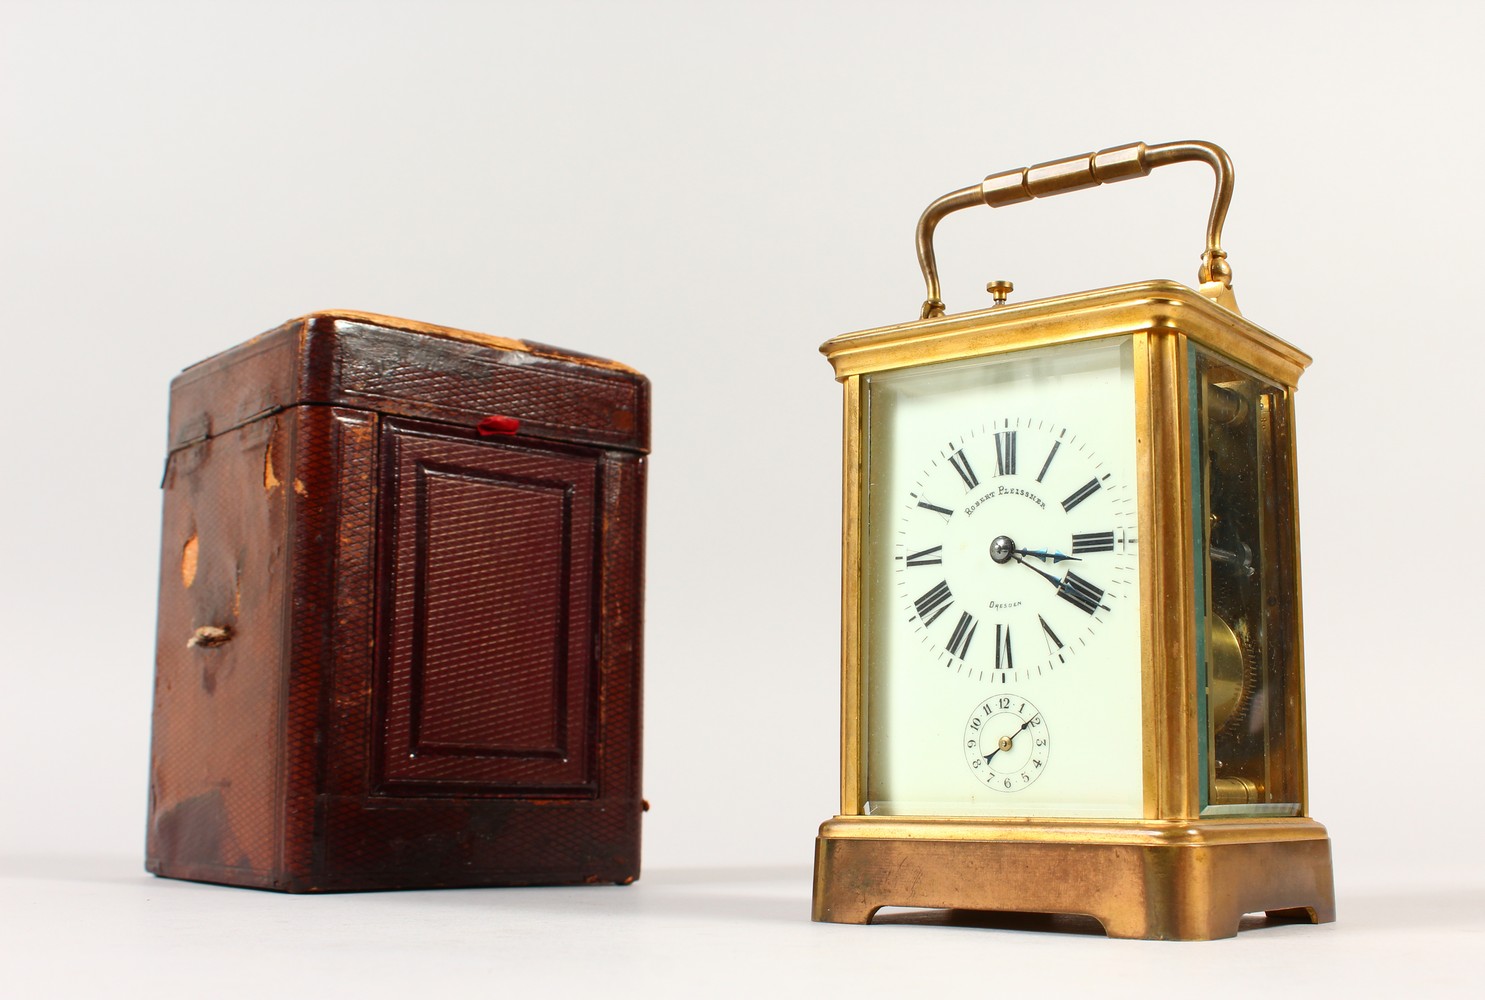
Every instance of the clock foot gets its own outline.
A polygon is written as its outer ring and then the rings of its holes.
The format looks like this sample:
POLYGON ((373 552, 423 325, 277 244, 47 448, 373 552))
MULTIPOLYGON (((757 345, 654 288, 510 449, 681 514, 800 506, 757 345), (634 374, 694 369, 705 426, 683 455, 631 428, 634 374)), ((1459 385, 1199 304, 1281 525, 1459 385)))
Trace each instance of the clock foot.
POLYGON ((1315 924, 1334 920, 1333 907, 1329 917, 1322 919, 1315 907, 1293 907, 1295 908, 1271 909, 1264 912, 1269 920, 1277 922, 1308 923, 1315 924))
POLYGON ((816 921, 865 924, 884 906, 1092 916, 1114 938, 1206 940, 1236 936, 1245 914, 1266 912, 1271 919, 1321 923, 1335 920, 1329 841, 1322 826, 1307 819, 1284 824, 1206 823, 1172 824, 1153 829, 1125 824, 1065 824, 1039 829, 973 822, 953 824, 952 839, 925 840, 920 831, 846 817, 825 823, 817 840, 813 916, 816 921))
POLYGON ((847 898, 823 898, 817 890, 814 899, 812 919, 817 922, 824 922, 858 924, 869 924, 881 906, 870 905, 860 901, 847 898))

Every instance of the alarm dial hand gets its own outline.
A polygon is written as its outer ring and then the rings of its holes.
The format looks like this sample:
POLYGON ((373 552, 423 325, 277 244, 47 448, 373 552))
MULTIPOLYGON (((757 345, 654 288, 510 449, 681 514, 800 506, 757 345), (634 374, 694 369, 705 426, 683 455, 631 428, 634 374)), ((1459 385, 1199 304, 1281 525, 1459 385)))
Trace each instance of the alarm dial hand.
POLYGON ((1001 751, 1011 749, 1015 738, 1039 717, 1034 715, 1009 735, 1000 737, 997 742, 996 749, 983 757, 987 765, 993 757, 1001 751))

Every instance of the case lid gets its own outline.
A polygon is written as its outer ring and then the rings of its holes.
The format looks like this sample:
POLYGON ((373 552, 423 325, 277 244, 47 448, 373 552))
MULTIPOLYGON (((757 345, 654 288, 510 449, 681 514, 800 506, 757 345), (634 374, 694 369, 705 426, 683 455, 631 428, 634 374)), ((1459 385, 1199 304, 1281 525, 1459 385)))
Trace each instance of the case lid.
POLYGON ((516 419, 522 436, 643 452, 649 449, 649 382, 643 375, 620 363, 546 345, 368 313, 335 310, 303 316, 186 369, 173 380, 168 449, 175 450, 295 405, 333 405, 472 426, 491 415, 516 419))

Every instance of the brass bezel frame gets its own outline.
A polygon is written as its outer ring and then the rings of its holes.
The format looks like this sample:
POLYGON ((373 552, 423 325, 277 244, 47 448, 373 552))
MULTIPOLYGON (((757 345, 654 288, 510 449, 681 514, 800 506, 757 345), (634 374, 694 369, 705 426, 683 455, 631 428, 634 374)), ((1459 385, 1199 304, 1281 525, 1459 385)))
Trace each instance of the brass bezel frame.
MULTIPOLYGON (((1259 908, 1320 921, 1333 919, 1329 843, 1323 826, 1308 818, 1303 711, 1302 615, 1295 606, 1294 688, 1300 699, 1297 766, 1302 809, 1300 817, 1201 819, 1197 702, 1190 665, 1196 649, 1193 521, 1188 423, 1188 343, 1195 343, 1282 387, 1292 428, 1294 388, 1310 357, 1188 286, 1169 281, 1149 281, 837 336, 821 348, 844 387, 841 769, 841 812, 822 826, 816 848, 815 919, 865 923, 883 904, 1088 913, 1115 936, 1201 938, 1231 935, 1243 914, 1259 908), (865 786, 862 567, 866 415, 860 376, 905 367, 1124 335, 1133 338, 1139 510, 1144 781, 1144 818, 1112 821, 863 816, 865 786), (974 871, 994 871, 995 877, 965 878, 974 871), (1248 871, 1255 862, 1265 867, 1261 878, 1248 871)), ((1297 523, 1293 549, 1298 583, 1297 523)))

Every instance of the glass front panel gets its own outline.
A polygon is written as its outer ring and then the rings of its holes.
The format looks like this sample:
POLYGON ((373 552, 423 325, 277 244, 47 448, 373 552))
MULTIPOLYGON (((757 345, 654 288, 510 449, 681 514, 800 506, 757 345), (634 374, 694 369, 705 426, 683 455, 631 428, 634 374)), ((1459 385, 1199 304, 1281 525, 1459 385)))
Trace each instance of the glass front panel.
POLYGON ((1294 496, 1291 460, 1290 400, 1287 392, 1193 346, 1190 350, 1195 534, 1197 541, 1198 712, 1201 720, 1202 815, 1298 815, 1301 811, 1302 762, 1294 496))
POLYGON ((863 591, 866 811, 871 814, 1102 817, 1139 817, 1143 811, 1138 516, 1132 339, 1123 337, 912 368, 862 377, 867 419, 863 591))

